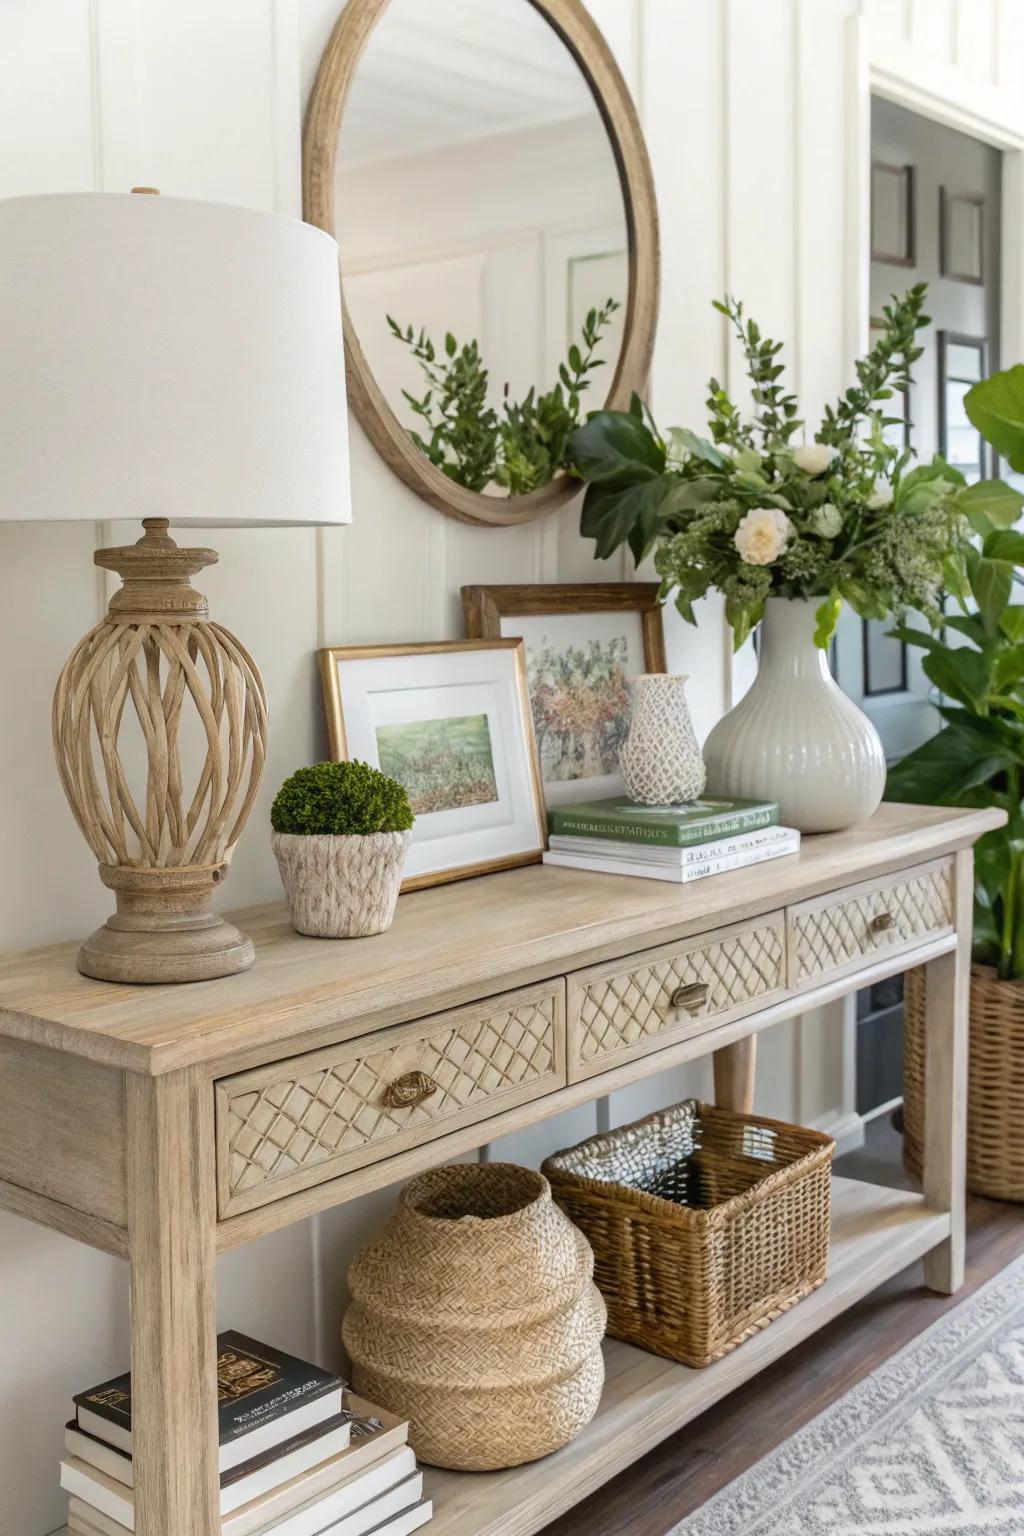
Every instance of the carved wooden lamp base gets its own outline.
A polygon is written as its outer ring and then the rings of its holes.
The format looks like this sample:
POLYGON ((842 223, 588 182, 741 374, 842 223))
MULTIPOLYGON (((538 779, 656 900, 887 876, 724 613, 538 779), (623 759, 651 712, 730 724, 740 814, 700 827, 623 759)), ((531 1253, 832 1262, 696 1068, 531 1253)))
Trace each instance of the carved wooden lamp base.
POLYGON ((134 546, 97 551, 96 564, 120 573, 125 583, 110 601, 107 617, 79 644, 60 676, 53 707, 54 743, 60 775, 75 817, 99 862, 100 878, 117 896, 117 913, 85 943, 79 955, 79 970, 94 978, 127 983, 184 982, 231 975, 247 968, 255 958, 251 940, 211 910, 212 891, 227 875, 231 852, 253 805, 265 759, 267 720, 265 693, 255 664, 233 636, 208 620, 207 600, 190 585, 190 576, 218 559, 211 549, 180 549, 168 535, 165 519, 148 519, 144 537, 134 546), (206 752, 195 774, 186 782, 182 732, 206 752))
POLYGON ((117 912, 81 946, 77 967, 86 976, 117 982, 175 983, 211 979, 244 971, 255 959, 252 940, 210 909, 212 889, 228 874, 226 866, 164 870, 99 865, 101 881, 117 895, 117 912))

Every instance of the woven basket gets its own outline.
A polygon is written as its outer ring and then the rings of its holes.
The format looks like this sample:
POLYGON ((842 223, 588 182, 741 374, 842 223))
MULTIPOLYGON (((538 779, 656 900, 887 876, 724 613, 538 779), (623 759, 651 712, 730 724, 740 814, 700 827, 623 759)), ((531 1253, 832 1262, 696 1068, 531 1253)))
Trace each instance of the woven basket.
MULTIPOLYGON (((1024 1202, 1024 1142, 1020 1133, 1024 1122, 1024 981, 1000 981, 994 969, 976 965, 971 968, 966 1169, 967 1187, 974 1193, 1002 1200, 1024 1202)), ((921 1178, 926 1108, 925 1075, 925 972, 921 967, 908 973, 905 982, 903 1156, 907 1170, 921 1178)))
POLYGON ((582 1430, 597 1410, 604 1379, 601 1345, 606 1317, 604 1302, 593 1283, 593 1256, 587 1242, 552 1201, 548 1182, 538 1173, 511 1164, 459 1165, 437 1169, 412 1181, 402 1192, 398 1209, 385 1231, 356 1257, 348 1274, 353 1300, 344 1318, 343 1339, 352 1364, 355 1391, 410 1420, 410 1440, 419 1458, 434 1465, 465 1470, 488 1470, 518 1465, 558 1450, 582 1430))
POLYGON ((780 1122, 736 1114, 691 1100, 554 1155, 542 1165, 558 1204, 589 1239, 595 1253, 595 1279, 608 1305, 608 1333, 685 1364, 699 1368, 719 1359, 819 1286, 826 1278, 829 1235, 832 1139, 822 1134, 780 1122))

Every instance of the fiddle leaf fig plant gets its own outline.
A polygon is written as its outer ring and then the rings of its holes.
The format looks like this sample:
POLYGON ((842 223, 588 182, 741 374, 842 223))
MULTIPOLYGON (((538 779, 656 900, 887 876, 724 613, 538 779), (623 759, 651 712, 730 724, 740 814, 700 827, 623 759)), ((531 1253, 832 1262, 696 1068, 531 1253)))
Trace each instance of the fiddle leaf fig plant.
MULTIPOLYGON (((985 834, 976 845, 974 950, 977 961, 995 967, 1000 979, 1024 978, 1024 602, 1013 601, 1024 564, 1024 534, 1013 527, 1024 508, 1024 496, 1000 480, 971 485, 958 499, 975 537, 964 551, 969 610, 946 618, 944 632, 935 635, 904 624, 892 631, 901 641, 924 649, 924 673, 946 699, 938 708, 944 724, 937 734, 890 769, 885 798, 894 801, 1003 808, 1008 825, 985 834)), ((1024 365, 976 384, 966 397, 967 414, 984 437, 1015 467, 1024 468, 1024 365)))

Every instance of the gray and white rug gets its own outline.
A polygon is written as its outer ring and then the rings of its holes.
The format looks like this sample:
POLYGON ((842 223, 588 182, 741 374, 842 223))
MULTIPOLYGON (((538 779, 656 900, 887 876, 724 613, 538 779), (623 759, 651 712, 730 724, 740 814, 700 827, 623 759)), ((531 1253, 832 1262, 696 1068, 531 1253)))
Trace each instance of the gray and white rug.
POLYGON ((975 1536, 1024 1536, 1024 1259, 1020 1259, 943 1317, 832 1406, 675 1528, 671 1536, 975 1536))

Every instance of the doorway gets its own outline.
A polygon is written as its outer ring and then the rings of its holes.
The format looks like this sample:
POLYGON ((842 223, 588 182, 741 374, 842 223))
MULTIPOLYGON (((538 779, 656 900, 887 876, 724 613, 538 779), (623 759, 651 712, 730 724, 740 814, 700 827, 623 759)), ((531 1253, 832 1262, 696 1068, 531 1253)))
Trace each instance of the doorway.
MULTIPOLYGON (((938 451, 971 482, 998 472, 987 448, 966 416, 962 401, 971 384, 1000 367, 1001 217, 1002 151, 885 99, 871 98, 870 330, 873 338, 880 328, 883 307, 893 295, 920 281, 929 283, 926 310, 933 321, 920 338, 924 353, 914 366, 914 382, 906 399, 893 401, 891 414, 903 416, 889 434, 925 462, 938 451)), ((838 682, 876 724, 889 762, 897 760, 932 735, 940 724, 932 689, 920 666, 921 652, 887 636, 889 621, 863 621, 847 609, 835 639, 835 667, 838 682)), ((902 1097, 902 977, 865 989, 856 999, 856 1111, 864 1121, 888 1111, 902 1097)))

